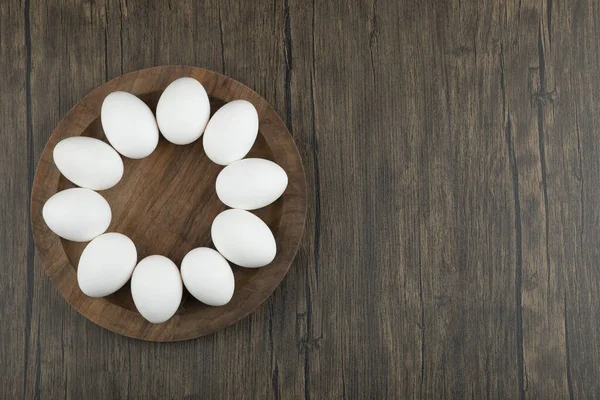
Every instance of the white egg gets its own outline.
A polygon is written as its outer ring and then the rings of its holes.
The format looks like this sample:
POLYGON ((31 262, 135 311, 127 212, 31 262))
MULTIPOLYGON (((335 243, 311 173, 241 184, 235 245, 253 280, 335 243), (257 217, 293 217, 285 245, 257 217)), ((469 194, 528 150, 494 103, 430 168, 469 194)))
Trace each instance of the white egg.
POLYGON ((126 157, 134 159, 138 159, 146 157, 154 151, 158 143, 158 128, 153 114, 149 107, 141 100, 135 96, 126 92, 118 91, 109 94, 104 100, 101 109, 101 121, 104 132, 111 145, 121 154, 126 157))
POLYGON ((235 284, 234 276, 230 266, 223 256, 213 249, 203 247, 191 250, 184 258, 181 265, 181 273, 184 286, 186 287, 190 294, 203 303, 213 306, 221 306, 228 303, 231 299, 233 295, 235 284))
POLYGON ((216 184, 216 192, 220 200, 226 205, 232 208, 248 210, 252 210, 264 207, 272 203, 280 197, 286 189, 288 182, 288 177, 284 170, 277 164, 268 160, 255 158, 253 159, 243 159, 230 164, 221 171, 217 177, 216 184))
POLYGON ((131 276, 137 261, 137 253, 135 245, 127 236, 114 232, 100 235, 91 241, 84 249, 79 261, 77 272, 77 277, 79 286, 83 293, 91 297, 102 297, 113 293, 120 289, 127 282, 131 276))
POLYGON ((257 112, 254 106, 249 102, 245 100, 235 100, 226 104, 217 111, 208 122, 204 135, 203 144, 205 152, 210 159, 214 162, 221 165, 227 165, 246 156, 252 147, 257 137, 259 125, 259 121, 257 112))
POLYGON ((123 174, 124 168, 122 159, 114 149, 103 141, 94 138, 81 136, 67 138, 59 142, 55 147, 53 151, 53 158, 56 165, 60 172, 71 182, 81 187, 96 190, 104 190, 112 187, 118 183, 123 174))
POLYGON ((43 219, 51 230, 59 236, 65 239, 77 242, 84 242, 89 241, 105 232, 111 221, 112 216, 110 207, 106 200, 99 194, 91 190, 82 188, 72 188, 57 193, 48 199, 44 205, 42 211, 43 219))
POLYGON ((199 138, 204 131, 210 116, 210 105, 209 98, 202 84, 195 79, 190 77, 184 77, 173 81, 163 92, 158 102, 156 112, 156 118, 160 131, 167 140, 178 145, 183 145, 191 143, 199 138))
POLYGON ((270 263, 274 258, 276 254, 276 243, 273 234, 267 225, 258 217, 247 211, 235 209, 222 211, 213 222, 211 229, 211 234, 213 242, 217 250, 229 261, 240 266, 250 268, 256 268, 264 266, 270 263))
POLYGON ((134 270, 131 280, 131 291, 134 303, 137 309, 144 318, 150 322, 156 324, 164 322, 171 318, 176 312, 181 302, 183 287, 180 273, 178 268, 171 260, 166 257, 158 255, 153 255, 145 258, 138 263, 134 270))

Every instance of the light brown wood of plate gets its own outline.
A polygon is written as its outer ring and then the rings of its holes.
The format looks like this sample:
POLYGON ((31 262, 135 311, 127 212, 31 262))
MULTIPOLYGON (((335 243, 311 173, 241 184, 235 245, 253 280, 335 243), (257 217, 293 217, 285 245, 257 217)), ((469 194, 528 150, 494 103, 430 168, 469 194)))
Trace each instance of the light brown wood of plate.
MULTIPOLYGON (((53 132, 43 152, 35 174, 31 199, 31 220, 35 242, 46 273, 62 296, 81 314, 102 327, 123 335, 149 341, 175 341, 195 338, 225 328, 252 312, 272 293, 287 272, 296 253, 303 232, 306 214, 306 185, 302 162, 292 137, 275 111, 263 98, 246 86, 230 78, 209 70, 191 67, 166 66, 146 69, 126 74, 99 87, 74 106, 53 132), (55 193, 74 186, 61 175, 53 162, 52 153, 55 145, 64 138, 81 135, 93 137, 106 141, 100 122, 100 109, 105 96, 114 91, 127 91, 141 98, 154 112, 160 94, 173 80, 186 76, 193 77, 202 83, 211 98, 211 113, 227 102, 238 99, 248 100, 257 108, 260 123, 258 139, 247 157, 266 158, 279 164, 288 174, 289 184, 283 196, 274 203, 255 212, 273 230, 277 245, 277 255, 272 263, 258 270, 233 266, 236 287, 232 300, 223 307, 207 307, 184 291, 183 300, 175 316, 163 324, 154 325, 142 318, 133 305, 129 284, 109 297, 94 299, 83 294, 77 285, 76 270, 81 252, 87 243, 75 243, 61 239, 48 228, 42 217, 43 204, 55 193)), ((185 146, 177 146, 161 138, 157 148, 149 157, 139 160, 123 158, 125 170, 122 180, 113 188, 99 192, 111 204, 112 220, 108 232, 120 232, 130 237, 137 246, 138 260, 155 253, 166 256, 179 265, 186 253, 194 248, 204 246, 212 247, 210 228, 215 216, 226 208, 215 194, 215 180, 222 167, 211 162, 203 152, 202 139, 185 146)))

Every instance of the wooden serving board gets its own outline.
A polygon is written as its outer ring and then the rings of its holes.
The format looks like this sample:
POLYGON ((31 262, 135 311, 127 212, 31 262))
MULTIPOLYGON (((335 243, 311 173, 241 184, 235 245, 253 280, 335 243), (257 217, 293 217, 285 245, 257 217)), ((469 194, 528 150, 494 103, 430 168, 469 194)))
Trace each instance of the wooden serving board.
MULTIPOLYGON (((306 214, 306 186, 303 166, 292 136, 271 106, 254 91, 233 79, 209 70, 191 67, 166 66, 146 69, 123 75, 99 87, 74 106, 52 134, 43 152, 36 171, 31 199, 31 218, 35 243, 47 274, 63 297, 82 315, 105 328, 123 335, 150 341, 173 341, 190 339, 211 333, 228 326, 252 312, 272 293, 287 272, 295 255, 303 232, 306 214), (193 77, 202 83, 211 98, 211 114, 227 102, 238 99, 248 100, 257 108, 260 123, 258 138, 248 156, 269 159, 280 165, 288 173, 289 183, 283 196, 274 203, 255 212, 273 230, 277 245, 277 256, 270 265, 257 269, 241 268, 233 265, 236 286, 232 300, 222 308, 205 306, 185 292, 179 309, 175 316, 163 324, 154 325, 142 318, 133 305, 129 284, 107 298, 90 298, 83 294, 77 284, 76 269, 80 255, 87 243, 76 243, 61 239, 48 228, 42 217, 43 204, 55 193, 74 186, 60 174, 53 162, 52 153, 55 145, 64 138, 81 135, 93 137, 106 141, 100 122, 100 109, 105 96, 114 91, 127 91, 141 98, 154 112, 160 94, 173 80, 186 76, 193 77)), ((216 177, 223 167, 211 162, 203 151, 202 138, 186 146, 173 145, 161 136, 157 149, 148 157, 140 160, 123 158, 125 171, 122 180, 113 188, 99 192, 112 207, 112 220, 108 232, 120 232, 130 237, 137 247, 138 261, 149 255, 158 254, 170 257, 178 266, 187 252, 197 247, 212 246, 210 230, 213 219, 226 208, 217 197, 215 190, 216 177)))

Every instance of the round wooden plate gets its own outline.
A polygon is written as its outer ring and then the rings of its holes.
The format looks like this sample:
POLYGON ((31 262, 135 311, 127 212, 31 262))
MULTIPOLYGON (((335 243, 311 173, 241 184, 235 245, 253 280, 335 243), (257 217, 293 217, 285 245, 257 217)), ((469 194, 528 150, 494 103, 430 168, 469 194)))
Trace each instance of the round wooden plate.
MULTIPOLYGON (((64 298, 80 313, 100 326, 125 336, 152 341, 175 341, 195 338, 227 327, 256 309, 274 290, 287 272, 296 253, 303 232, 306 214, 306 185, 302 162, 292 137, 272 107, 256 93, 241 83, 213 71, 191 67, 165 66, 136 71, 117 78, 99 87, 74 106, 53 132, 43 152, 35 174, 31 202, 31 215, 34 238, 45 271, 64 298), (289 184, 283 196, 273 204, 255 212, 273 230, 277 245, 277 255, 272 263, 260 269, 247 269, 232 265, 235 277, 235 290, 232 300, 223 307, 206 307, 186 292, 175 316, 163 324, 154 325, 143 319, 134 306, 128 284, 113 295, 103 298, 90 298, 83 294, 77 284, 76 270, 81 253, 87 243, 75 243, 61 239, 48 228, 42 217, 42 206, 54 193, 74 186, 62 176, 54 164, 52 154, 54 147, 61 139, 79 135, 94 137, 106 141, 100 122, 100 109, 105 96, 114 91, 127 91, 141 98, 154 112, 160 93, 175 79, 186 76, 193 77, 202 83, 211 98, 211 114, 226 102, 238 99, 248 100, 257 108, 260 123, 258 139, 247 157, 266 158, 279 164, 288 174, 289 184)), ((108 232, 120 232, 130 237, 136 245, 139 260, 149 255, 158 254, 167 256, 179 266, 186 253, 196 247, 211 246, 210 227, 217 214, 226 209, 215 194, 215 180, 222 167, 211 162, 204 153, 201 139, 189 145, 179 146, 170 143, 161 137, 157 148, 149 157, 139 160, 123 158, 125 170, 122 180, 113 188, 100 192, 112 207, 112 220, 108 232)))

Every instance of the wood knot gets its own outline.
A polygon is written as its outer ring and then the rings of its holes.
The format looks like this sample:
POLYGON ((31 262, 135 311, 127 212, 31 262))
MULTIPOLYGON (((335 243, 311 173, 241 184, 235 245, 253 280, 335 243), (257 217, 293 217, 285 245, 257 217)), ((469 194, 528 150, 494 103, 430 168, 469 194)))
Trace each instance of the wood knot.
POLYGON ((556 87, 548 91, 546 87, 545 70, 539 67, 530 67, 528 70, 528 90, 530 97, 531 106, 542 106, 553 103, 557 96, 556 87))
POLYGON ((321 348, 321 343, 323 339, 322 335, 318 336, 320 337, 306 339, 301 341, 300 342, 301 347, 306 349, 321 348))

